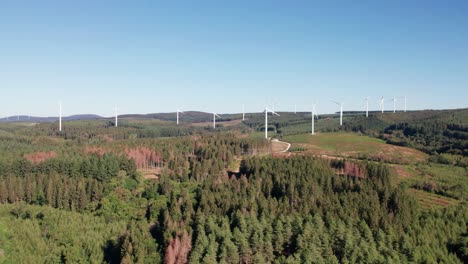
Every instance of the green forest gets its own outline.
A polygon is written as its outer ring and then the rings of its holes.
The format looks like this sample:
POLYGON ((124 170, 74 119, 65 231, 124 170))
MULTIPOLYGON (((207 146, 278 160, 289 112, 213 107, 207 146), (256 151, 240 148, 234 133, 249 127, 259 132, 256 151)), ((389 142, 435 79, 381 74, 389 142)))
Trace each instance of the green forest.
MULTIPOLYGON (((248 116, 247 120, 231 126, 222 123, 238 119, 236 115, 226 115, 215 130, 208 125, 176 124, 166 115, 143 118, 126 117, 117 128, 108 120, 76 121, 64 122, 64 131, 58 131, 57 124, 0 123, 0 263, 468 263, 468 258, 467 111, 406 113, 392 118, 373 113, 368 119, 352 115, 346 117, 343 128, 336 128, 336 116, 319 119, 316 124, 321 133, 341 130, 345 133, 361 133, 382 139, 385 143, 421 150, 428 158, 413 164, 397 164, 369 159, 333 158, 304 153, 301 145, 291 145, 296 152, 274 154, 273 142, 258 136, 261 131, 261 114, 248 116), (415 175, 402 175, 396 168, 401 168, 415 175)), ((272 120, 269 130, 274 137, 308 133, 303 130, 310 120, 306 113, 290 114, 272 120)), ((200 118, 200 113, 193 113, 190 120, 200 118)))

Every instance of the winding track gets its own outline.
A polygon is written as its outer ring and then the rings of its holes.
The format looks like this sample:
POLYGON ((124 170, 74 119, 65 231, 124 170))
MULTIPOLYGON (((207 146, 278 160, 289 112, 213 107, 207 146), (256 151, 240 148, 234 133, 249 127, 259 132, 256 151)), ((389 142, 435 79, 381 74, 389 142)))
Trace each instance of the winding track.
POLYGON ((275 143, 283 145, 287 144, 286 145, 286 146, 283 150, 277 151, 274 152, 278 153, 283 153, 288 152, 289 148, 290 150, 291 145, 290 143, 282 141, 280 141, 277 139, 272 139, 272 144, 276 144, 275 143))

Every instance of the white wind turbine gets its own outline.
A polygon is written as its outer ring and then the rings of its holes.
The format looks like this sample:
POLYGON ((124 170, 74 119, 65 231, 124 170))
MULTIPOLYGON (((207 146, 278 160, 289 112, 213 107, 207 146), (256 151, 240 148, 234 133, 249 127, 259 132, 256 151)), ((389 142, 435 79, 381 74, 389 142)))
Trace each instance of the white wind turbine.
POLYGON ((59 131, 62 131, 62 104, 60 100, 59 103, 59 131))
POLYGON ((268 113, 270 112, 275 115, 279 116, 281 116, 272 110, 270 110, 266 105, 264 110, 265 116, 265 139, 268 139, 268 113))
POLYGON ((177 109, 176 114, 177 118, 177 122, 176 122, 178 126, 179 122, 179 114, 183 114, 184 112, 178 109, 177 109))
POLYGON ((117 106, 115 106, 115 127, 118 127, 118 115, 117 106))
POLYGON ((220 116, 214 112, 213 113, 213 128, 216 128, 216 117, 219 117, 220 119, 220 116))
POLYGON ((394 97, 392 98, 393 104, 393 113, 397 112, 396 111, 396 101, 397 101, 396 97, 394 97))
POLYGON ((244 122, 245 118, 245 105, 242 105, 242 119, 244 122))
POLYGON ((313 104, 312 107, 312 114, 311 112, 312 118, 312 127, 311 132, 312 130, 311 134, 314 135, 315 133, 315 129, 314 124, 315 126, 315 116, 318 120, 318 116, 316 112, 316 104, 313 104))
POLYGON ((343 114, 343 104, 341 102, 333 101, 331 101, 340 106, 340 126, 342 126, 343 114))
POLYGON ((380 105, 379 103, 381 110, 381 112, 384 113, 384 97, 382 96, 380 100, 380 105))
POLYGON ((368 117, 369 103, 368 104, 369 98, 370 97, 365 97, 364 99, 366 102, 366 117, 368 117))

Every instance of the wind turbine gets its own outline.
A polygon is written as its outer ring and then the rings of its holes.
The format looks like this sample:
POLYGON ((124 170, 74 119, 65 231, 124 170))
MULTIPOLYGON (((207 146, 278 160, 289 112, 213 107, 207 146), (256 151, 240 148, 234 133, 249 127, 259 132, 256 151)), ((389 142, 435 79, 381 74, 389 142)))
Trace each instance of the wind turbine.
POLYGON ((179 123, 179 115, 180 113, 184 113, 184 112, 178 109, 177 109, 176 113, 177 119, 177 126, 179 123))
POLYGON ((62 131, 62 104, 63 103, 59 102, 59 131, 62 131))
POLYGON ((242 105, 242 119, 244 122, 245 118, 245 105, 242 105))
POLYGON ((213 113, 213 128, 216 128, 216 117, 219 117, 220 119, 220 116, 214 112, 213 113))
POLYGON ((117 106, 115 106, 115 127, 118 127, 118 117, 117 106))
POLYGON ((397 101, 396 97, 393 97, 392 102, 393 100, 393 113, 397 112, 396 111, 396 101, 397 101))
POLYGON ((270 112, 275 115, 279 116, 281 116, 272 110, 270 110, 266 105, 264 110, 265 116, 265 139, 268 139, 268 113, 270 112))
POLYGON ((335 101, 331 101, 340 106, 340 126, 342 126, 343 112, 343 104, 339 102, 335 101))
POLYGON ((369 97, 365 97, 364 99, 366 102, 366 117, 368 117, 369 103, 368 105, 369 97))
POLYGON ((384 113, 384 97, 382 96, 380 100, 380 104, 381 112, 384 113))
POLYGON ((311 134, 314 135, 315 133, 314 125, 316 124, 314 124, 315 120, 315 116, 318 120, 318 115, 317 115, 315 107, 316 107, 316 104, 313 104, 312 107, 312 128, 311 132, 312 130, 311 134))

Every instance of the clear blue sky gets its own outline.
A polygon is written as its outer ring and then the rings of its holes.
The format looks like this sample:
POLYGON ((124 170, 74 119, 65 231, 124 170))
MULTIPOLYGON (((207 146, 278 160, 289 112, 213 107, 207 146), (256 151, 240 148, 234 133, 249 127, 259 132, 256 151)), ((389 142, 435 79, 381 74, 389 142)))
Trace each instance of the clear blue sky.
MULTIPOLYGON (((40 1, 2 0, 0 4, 0 116, 21 114, 34 115, 56 115, 58 100, 63 100, 64 114, 93 113, 111 116, 115 104, 125 113, 171 112, 176 109, 227 112, 241 112, 243 102, 247 111, 259 111, 266 104, 276 103, 276 109, 292 111, 296 103, 298 110, 308 110, 314 101, 318 101, 318 111, 323 113, 337 110, 330 99, 345 101, 345 110, 364 108, 364 96, 371 96, 371 109, 377 109, 379 97, 408 96, 408 109, 468 107, 468 1, 211 1, 40 1)), ((391 108, 390 100, 386 107, 391 108)))

